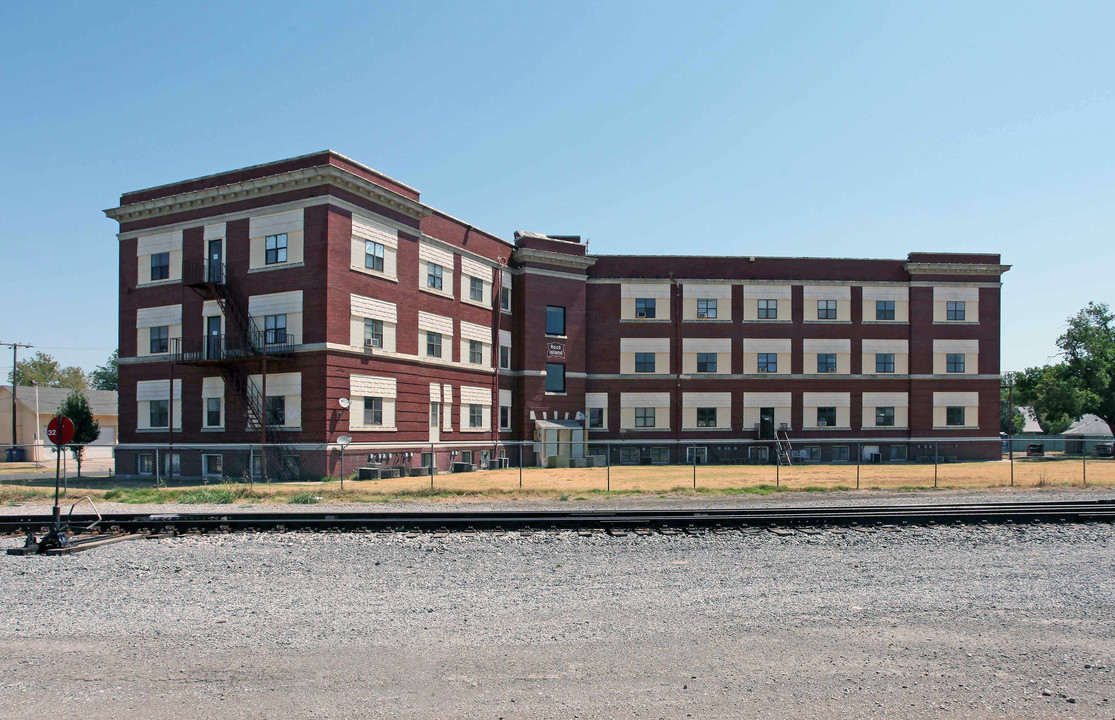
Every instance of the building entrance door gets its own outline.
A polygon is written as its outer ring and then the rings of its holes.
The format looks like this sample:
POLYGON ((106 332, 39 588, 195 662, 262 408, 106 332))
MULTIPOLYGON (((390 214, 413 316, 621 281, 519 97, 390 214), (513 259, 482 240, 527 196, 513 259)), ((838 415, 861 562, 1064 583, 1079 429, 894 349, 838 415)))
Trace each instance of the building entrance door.
POLYGON ((223 240, 218 239, 214 240, 210 240, 208 244, 208 256, 207 281, 214 283, 223 283, 223 240))
POLYGON ((221 356, 221 316, 209 316, 206 320, 207 325, 206 332, 206 357, 209 359, 219 359, 221 356))
POLYGON ((429 432, 429 443, 436 443, 440 441, 441 413, 440 403, 436 402, 430 402, 429 432))
POLYGON ((760 408, 760 432, 759 439, 774 439, 774 427, 775 417, 774 408, 760 408))

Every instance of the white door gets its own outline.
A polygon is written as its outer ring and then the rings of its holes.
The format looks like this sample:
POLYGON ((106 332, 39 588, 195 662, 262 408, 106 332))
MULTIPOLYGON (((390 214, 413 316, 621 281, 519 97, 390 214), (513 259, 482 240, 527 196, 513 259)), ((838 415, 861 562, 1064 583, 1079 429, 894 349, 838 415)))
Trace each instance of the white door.
POLYGON ((430 443, 436 443, 440 441, 440 430, 441 422, 440 403, 436 402, 430 402, 430 412, 429 425, 430 429, 429 436, 430 443))

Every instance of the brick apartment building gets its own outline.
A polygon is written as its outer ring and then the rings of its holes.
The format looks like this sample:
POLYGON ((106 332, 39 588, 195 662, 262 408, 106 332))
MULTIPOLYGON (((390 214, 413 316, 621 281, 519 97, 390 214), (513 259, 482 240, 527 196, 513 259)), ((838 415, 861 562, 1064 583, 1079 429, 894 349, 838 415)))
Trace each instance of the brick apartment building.
POLYGON ((792 444, 795 456, 812 460, 854 459, 854 444, 883 461, 922 457, 933 442, 959 438, 949 455, 998 458, 1000 277, 1008 269, 995 254, 911 253, 905 260, 590 255, 577 237, 517 232, 513 244, 423 203, 418 191, 331 150, 132 192, 106 214, 120 223, 120 395, 118 473, 150 473, 152 460, 141 446, 159 443, 223 445, 230 453, 262 441, 317 448, 346 436, 364 452, 418 445, 499 452, 500 441, 537 441, 540 454, 578 461, 600 440, 621 447, 620 462, 665 462, 690 452, 710 461, 726 444, 747 439, 748 460, 777 462, 792 444))

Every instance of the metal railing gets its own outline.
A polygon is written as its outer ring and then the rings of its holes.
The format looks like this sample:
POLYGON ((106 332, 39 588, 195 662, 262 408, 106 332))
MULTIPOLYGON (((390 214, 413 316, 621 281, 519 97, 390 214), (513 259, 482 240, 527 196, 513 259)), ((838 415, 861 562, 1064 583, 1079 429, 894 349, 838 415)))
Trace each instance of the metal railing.
POLYGON ((195 364, 209 362, 231 361, 259 357, 265 354, 271 357, 285 357, 293 354, 295 346, 294 335, 271 330, 255 330, 247 332, 215 335, 207 335, 200 337, 181 337, 171 338, 169 342, 169 361, 181 364, 195 364))

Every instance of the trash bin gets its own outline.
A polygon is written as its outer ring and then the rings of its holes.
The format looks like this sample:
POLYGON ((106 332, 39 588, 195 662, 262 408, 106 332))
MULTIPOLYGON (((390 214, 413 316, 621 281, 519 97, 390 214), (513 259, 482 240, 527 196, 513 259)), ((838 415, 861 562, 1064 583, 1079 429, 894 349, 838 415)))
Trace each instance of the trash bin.
POLYGON ((25 448, 18 447, 7 448, 6 457, 7 462, 24 462, 26 457, 25 448))

